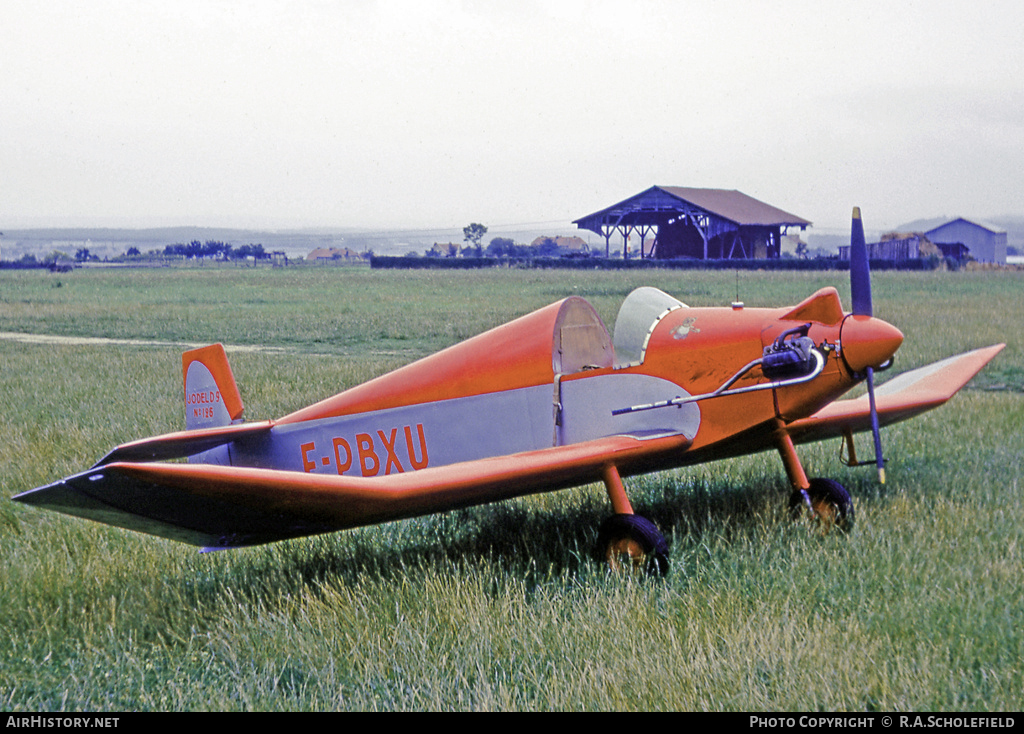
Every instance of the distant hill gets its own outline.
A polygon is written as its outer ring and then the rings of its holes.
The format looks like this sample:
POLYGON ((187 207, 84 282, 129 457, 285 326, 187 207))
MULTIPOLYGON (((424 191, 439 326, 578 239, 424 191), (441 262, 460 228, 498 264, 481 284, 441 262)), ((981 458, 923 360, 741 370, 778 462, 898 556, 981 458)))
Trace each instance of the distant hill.
MULTIPOLYGON (((57 249, 73 257, 78 249, 87 248, 91 254, 101 257, 117 257, 133 246, 143 253, 153 250, 162 250, 168 245, 211 241, 224 242, 236 247, 247 244, 262 244, 267 252, 284 251, 290 258, 304 257, 315 249, 348 249, 358 252, 372 251, 378 254, 404 255, 412 251, 423 253, 436 242, 463 242, 462 227, 407 230, 381 230, 348 228, 318 228, 283 230, 267 230, 181 226, 140 229, 112 228, 58 228, 4 229, 0 242, 0 257, 5 260, 16 260, 27 254, 42 258, 57 249)), ((494 237, 506 237, 525 245, 540 234, 549 235, 553 233, 550 227, 542 232, 526 231, 489 230, 482 243, 485 247, 494 237)), ((562 230, 568 234, 575 234, 575 228, 569 223, 562 230)))
POLYGON ((1019 250, 1024 248, 1024 216, 1002 216, 990 218, 987 220, 1002 227, 1007 231, 1007 244, 1015 247, 1019 250))
POLYGON ((216 241, 238 246, 246 244, 262 244, 267 251, 285 251, 290 257, 301 256, 318 247, 343 246, 352 232, 328 232, 315 230, 282 232, 221 228, 183 226, 145 229, 91 228, 48 228, 17 230, 6 229, 0 242, 2 259, 13 260, 27 254, 45 256, 58 249, 72 256, 78 249, 85 248, 98 257, 117 257, 133 246, 144 253, 154 249, 163 250, 165 246, 179 243, 216 241))
MULTIPOLYGON (((463 242, 462 227, 410 229, 318 228, 275 230, 178 226, 140 229, 114 228, 60 228, 4 229, 0 239, 0 258, 10 261, 29 254, 42 258, 57 249, 73 257, 78 249, 86 248, 99 257, 117 257, 133 246, 143 253, 179 243, 218 241, 237 246, 248 244, 262 244, 265 250, 285 252, 291 258, 304 257, 317 248, 349 249, 360 253, 371 251, 380 255, 404 255, 410 252, 424 253, 436 242, 463 242)), ((604 239, 598 235, 578 230, 570 223, 560 226, 545 225, 543 230, 490 228, 482 241, 484 247, 495 237, 512 239, 517 244, 527 244, 539 237, 580 237, 586 241, 592 250, 604 250, 604 239)), ((837 254, 839 246, 849 244, 849 234, 815 233, 812 227, 804 236, 812 252, 819 251, 823 254, 837 254)), ((1006 215, 984 219, 1006 230, 1008 245, 1024 250, 1024 215, 1006 215)), ((940 223, 947 218, 917 220, 900 226, 898 231, 925 231, 929 222, 940 223)), ((881 232, 868 232, 868 240, 877 241, 881 232)), ((622 242, 615 236, 613 246, 622 242)))

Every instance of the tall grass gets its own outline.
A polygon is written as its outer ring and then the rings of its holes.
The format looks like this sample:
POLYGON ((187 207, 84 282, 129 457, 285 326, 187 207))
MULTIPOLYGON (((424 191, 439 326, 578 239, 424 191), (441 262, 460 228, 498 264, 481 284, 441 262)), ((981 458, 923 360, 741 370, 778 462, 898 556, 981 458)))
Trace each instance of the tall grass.
MULTIPOLYGON (((999 340, 1009 344, 994 364, 950 405, 885 431, 890 483, 878 488, 870 473, 841 467, 832 443, 800 448, 809 472, 842 480, 855 496, 858 522, 851 536, 825 536, 785 518, 786 480, 777 460, 769 454, 636 478, 627 483, 635 508, 656 521, 672 542, 672 574, 658 581, 611 576, 590 558, 597 527, 609 511, 602 487, 591 486, 441 515, 238 551, 200 555, 187 546, 17 505, 9 496, 85 468, 116 443, 181 427, 180 349, 172 347, 34 345, 0 340, 0 669, 0 710, 640 710, 1019 710, 1024 698, 1023 496, 1017 472, 1024 454, 1024 362, 1020 330, 1021 276, 995 273, 878 273, 875 279, 876 312, 908 335, 897 365, 906 368, 999 340)), ((274 417, 572 292, 591 299, 611 327, 620 299, 636 284, 654 284, 694 305, 724 304, 736 298, 737 276, 717 273, 416 272, 209 270, 0 274, 0 331, 280 346, 285 352, 231 354, 250 418, 274 417)), ((740 297, 751 306, 793 303, 836 278, 836 274, 740 273, 740 297)))

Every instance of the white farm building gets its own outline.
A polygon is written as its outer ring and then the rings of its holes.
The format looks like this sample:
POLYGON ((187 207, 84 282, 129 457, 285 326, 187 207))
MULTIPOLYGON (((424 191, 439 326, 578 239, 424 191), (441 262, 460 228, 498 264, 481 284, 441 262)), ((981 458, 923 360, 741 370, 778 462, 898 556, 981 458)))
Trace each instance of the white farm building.
POLYGON ((930 228, 923 232, 929 240, 938 245, 964 244, 969 250, 969 254, 975 261, 1005 264, 1007 255, 1007 232, 995 225, 980 221, 959 217, 952 219, 928 221, 930 228))

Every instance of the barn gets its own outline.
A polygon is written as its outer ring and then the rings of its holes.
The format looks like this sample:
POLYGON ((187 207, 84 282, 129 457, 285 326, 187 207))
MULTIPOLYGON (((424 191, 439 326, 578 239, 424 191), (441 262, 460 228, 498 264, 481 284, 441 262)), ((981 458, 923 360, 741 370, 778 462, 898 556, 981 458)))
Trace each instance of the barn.
POLYGON ((960 217, 950 220, 946 220, 926 231, 925 235, 933 242, 940 246, 960 244, 965 245, 974 259, 978 261, 1005 264, 1007 255, 1007 235, 1006 231, 994 225, 975 220, 960 217))
POLYGON ((623 201, 574 221, 577 227, 594 232, 605 238, 605 256, 611 255, 611 237, 618 233, 623 239, 623 257, 628 257, 630 244, 639 244, 639 256, 661 259, 687 258, 710 259, 760 259, 779 258, 781 250, 781 237, 791 228, 807 229, 811 222, 735 190, 654 186, 623 201))
MULTIPOLYGON (((869 259, 874 260, 883 260, 897 262, 902 262, 935 256, 944 257, 947 251, 938 246, 921 233, 903 233, 893 232, 882 236, 882 241, 866 244, 869 259)), ((850 260, 850 245, 841 245, 839 249, 839 259, 846 261, 850 260)), ((963 259, 962 251, 950 249, 951 256, 957 259, 963 259)))
POLYGON ((311 251, 305 258, 307 262, 315 262, 319 263, 334 262, 362 262, 364 259, 362 255, 346 247, 342 248, 317 248, 311 251))

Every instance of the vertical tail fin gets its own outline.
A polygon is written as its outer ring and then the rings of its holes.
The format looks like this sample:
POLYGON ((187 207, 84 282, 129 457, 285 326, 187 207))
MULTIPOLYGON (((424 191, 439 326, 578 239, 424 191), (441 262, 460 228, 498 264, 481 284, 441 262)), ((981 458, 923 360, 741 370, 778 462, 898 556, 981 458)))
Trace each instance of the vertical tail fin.
POLYGON ((217 344, 185 352, 182 356, 186 429, 195 429, 226 426, 240 419, 244 410, 244 406, 226 355, 223 345, 217 344))

